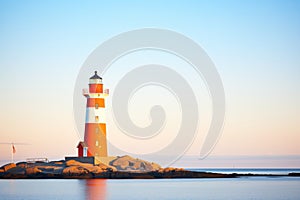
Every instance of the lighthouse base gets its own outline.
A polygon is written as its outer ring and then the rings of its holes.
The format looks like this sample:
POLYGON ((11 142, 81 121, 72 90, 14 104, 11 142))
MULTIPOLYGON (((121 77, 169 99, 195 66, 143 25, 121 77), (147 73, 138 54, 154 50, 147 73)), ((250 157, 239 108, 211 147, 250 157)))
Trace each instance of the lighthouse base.
POLYGON ((94 156, 90 156, 88 157, 65 157, 65 161, 73 160, 83 163, 87 163, 95 165, 102 163, 109 166, 111 161, 115 160, 118 157, 114 156, 104 157, 94 156))
POLYGON ((94 164, 92 165, 96 164, 96 160, 95 157, 65 157, 65 161, 73 160, 83 163, 85 163, 94 164))

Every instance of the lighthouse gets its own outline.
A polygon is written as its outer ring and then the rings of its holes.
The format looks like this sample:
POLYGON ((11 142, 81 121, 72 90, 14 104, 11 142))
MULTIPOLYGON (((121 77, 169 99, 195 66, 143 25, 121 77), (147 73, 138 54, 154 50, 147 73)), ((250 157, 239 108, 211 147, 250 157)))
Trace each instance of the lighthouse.
POLYGON ((103 87, 102 78, 98 75, 96 70, 95 73, 89 80, 89 89, 83 89, 83 95, 87 98, 86 109, 85 129, 84 136, 84 142, 86 146, 86 156, 103 157, 107 157, 107 148, 106 131, 105 108, 105 99, 108 95, 109 91, 108 89, 104 90, 103 91, 103 87))

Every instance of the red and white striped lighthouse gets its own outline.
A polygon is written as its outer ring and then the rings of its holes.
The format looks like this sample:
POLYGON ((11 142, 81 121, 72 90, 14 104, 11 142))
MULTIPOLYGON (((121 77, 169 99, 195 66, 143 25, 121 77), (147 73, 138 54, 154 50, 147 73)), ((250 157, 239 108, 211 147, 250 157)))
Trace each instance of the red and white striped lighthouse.
POLYGON ((108 95, 108 89, 103 90, 102 78, 98 75, 96 70, 95 73, 89 80, 89 90, 83 90, 83 94, 87 99, 86 109, 85 132, 84 137, 84 141, 87 147, 87 156, 92 156, 107 157, 107 143, 106 136, 105 103, 105 99, 108 95))

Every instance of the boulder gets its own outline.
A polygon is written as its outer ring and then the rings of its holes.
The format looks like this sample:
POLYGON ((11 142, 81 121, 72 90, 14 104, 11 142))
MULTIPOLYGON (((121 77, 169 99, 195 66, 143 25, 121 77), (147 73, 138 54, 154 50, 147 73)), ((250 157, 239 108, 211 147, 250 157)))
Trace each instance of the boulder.
POLYGON ((53 163, 56 165, 64 165, 65 163, 61 161, 58 161, 53 163))
POLYGON ((48 172, 55 172, 53 171, 61 169, 64 167, 56 166, 36 166, 37 168, 43 172, 48 173, 46 172, 50 173, 48 172))
POLYGON ((37 168, 39 167, 34 166, 32 167, 26 168, 26 174, 29 175, 36 174, 41 172, 43 171, 37 168))
POLYGON ((69 160, 65 162, 65 164, 67 167, 72 166, 77 166, 88 167, 95 166, 93 164, 87 163, 83 163, 73 160, 69 160))
POLYGON ((20 162, 16 164, 17 167, 26 168, 27 167, 27 163, 25 162, 20 162))
POLYGON ((64 168, 62 173, 64 174, 62 175, 80 175, 87 174, 88 172, 88 170, 81 166, 71 166, 64 168))
POLYGON ((15 167, 13 168, 9 168, 11 169, 7 170, 8 173, 14 175, 24 175, 26 172, 27 171, 23 168, 19 167, 15 167))
POLYGON ((65 165, 68 167, 81 167, 89 172, 94 173, 101 173, 103 172, 117 170, 114 167, 108 166, 102 163, 100 163, 96 165, 91 164, 87 163, 83 163, 73 160, 68 160, 70 161, 66 161, 65 165))
POLYGON ((132 164, 134 160, 135 159, 131 157, 126 155, 127 156, 118 157, 114 160, 110 162, 110 165, 116 167, 118 171, 119 170, 127 170, 125 169, 129 168, 130 162, 129 162, 130 160, 132 164))
POLYGON ((122 171, 134 171, 138 172, 147 171, 156 171, 160 169, 160 167, 158 164, 154 163, 150 163, 150 162, 139 159, 133 158, 127 155, 120 157, 118 157, 114 160, 110 162, 110 165, 116 168, 117 170, 122 171))
POLYGON ((160 169, 161 167, 159 164, 152 162, 151 165, 153 169, 153 171, 156 171, 160 169))
POLYGON ((48 165, 55 166, 61 166, 65 164, 65 161, 61 161, 63 160, 59 161, 52 161, 48 163, 48 165))
POLYGON ((178 168, 168 167, 166 168, 161 168, 157 171, 160 173, 164 173, 175 172, 183 172, 187 171, 182 168, 178 168))
POLYGON ((55 174, 62 174, 62 173, 64 169, 64 167, 58 167, 60 168, 55 168, 52 173, 55 174))
POLYGON ((165 168, 163 170, 164 173, 172 172, 175 172, 175 168, 169 167, 165 168))
POLYGON ((16 166, 16 164, 14 163, 10 163, 8 164, 7 164, 1 167, 1 170, 2 168, 5 172, 12 168, 15 168, 16 166))
POLYGON ((101 172, 107 171, 107 167, 106 169, 102 169, 101 167, 97 166, 92 166, 88 167, 83 167, 89 171, 87 172, 98 174, 99 173, 103 173, 101 172))
POLYGON ((105 163, 100 163, 95 166, 101 167, 100 168, 104 171, 117 171, 116 167, 104 164, 105 163))

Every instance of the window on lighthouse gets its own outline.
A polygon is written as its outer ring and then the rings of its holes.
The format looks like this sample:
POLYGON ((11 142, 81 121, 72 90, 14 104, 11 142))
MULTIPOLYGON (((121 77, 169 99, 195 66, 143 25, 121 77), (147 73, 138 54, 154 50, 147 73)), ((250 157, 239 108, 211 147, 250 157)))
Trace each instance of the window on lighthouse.
POLYGON ((99 144, 97 140, 96 142, 96 146, 99 146, 99 144))
POLYGON ((95 116, 95 121, 98 122, 99 120, 99 116, 95 116))
POLYGON ((95 133, 98 134, 99 132, 99 127, 96 127, 95 129, 95 133))
POLYGON ((95 105, 96 110, 97 108, 98 110, 99 105, 97 102, 95 105))

